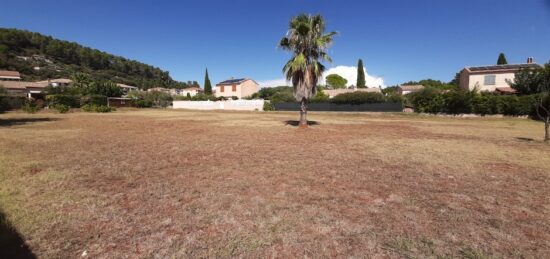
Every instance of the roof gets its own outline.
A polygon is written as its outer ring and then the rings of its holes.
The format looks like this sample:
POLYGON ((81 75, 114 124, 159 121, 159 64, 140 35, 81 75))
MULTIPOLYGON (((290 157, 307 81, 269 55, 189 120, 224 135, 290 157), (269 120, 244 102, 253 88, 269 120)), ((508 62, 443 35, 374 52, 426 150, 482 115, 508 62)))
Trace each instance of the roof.
POLYGON ((20 79, 21 77, 19 72, 17 71, 12 71, 0 70, 0 78, 9 78, 20 79))
POLYGON ((154 88, 150 88, 146 90, 150 92, 153 91, 170 91, 170 89, 161 87, 156 87, 154 88))
POLYGON ((201 90, 201 88, 199 87, 190 87, 186 88, 181 89, 183 90, 201 90))
POLYGON ((138 87, 123 84, 119 83, 116 85, 122 88, 136 88, 138 87))
POLYGON ((399 88, 403 91, 416 91, 424 89, 424 86, 422 85, 401 85, 399 88))
POLYGON ((0 81, 0 86, 2 86, 7 89, 17 89, 36 88, 45 88, 49 85, 47 83, 39 82, 34 82, 14 81, 0 81))
POLYGON ((251 79, 247 78, 243 78, 239 79, 232 79, 223 81, 217 84, 216 86, 231 85, 240 84, 246 81, 251 80, 258 85, 259 84, 255 81, 251 79))
POLYGON ((36 82, 38 83, 55 83, 68 84, 72 82, 72 80, 64 78, 60 78, 56 79, 52 79, 40 81, 36 82))
POLYGON ((496 90, 498 92, 508 94, 513 94, 517 93, 517 89, 516 91, 514 88, 508 87, 497 87, 496 90))
POLYGON ((465 69, 470 72, 477 73, 498 72, 515 72, 520 70, 521 69, 536 69, 543 68, 541 65, 533 63, 526 63, 524 64, 516 64, 498 65, 484 66, 470 67, 466 67, 465 69))
POLYGON ((379 93, 381 92, 380 88, 355 88, 353 89, 337 89, 327 90, 323 90, 324 93, 330 96, 334 96, 345 93, 362 92, 368 92, 379 93))

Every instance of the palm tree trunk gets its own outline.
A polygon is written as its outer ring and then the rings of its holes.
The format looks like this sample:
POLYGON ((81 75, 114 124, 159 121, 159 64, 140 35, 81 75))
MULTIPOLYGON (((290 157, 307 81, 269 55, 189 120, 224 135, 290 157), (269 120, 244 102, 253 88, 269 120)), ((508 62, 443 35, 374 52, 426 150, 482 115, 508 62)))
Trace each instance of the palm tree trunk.
POLYGON ((304 98, 302 98, 301 103, 300 117, 300 121, 299 124, 300 128, 306 128, 308 127, 307 118, 307 108, 306 99, 304 98))

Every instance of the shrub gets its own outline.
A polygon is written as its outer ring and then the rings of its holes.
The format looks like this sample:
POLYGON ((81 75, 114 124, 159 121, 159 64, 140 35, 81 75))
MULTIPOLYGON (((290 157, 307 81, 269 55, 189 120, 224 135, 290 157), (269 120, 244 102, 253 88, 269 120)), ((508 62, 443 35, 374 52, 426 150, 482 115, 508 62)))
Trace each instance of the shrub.
POLYGON ((52 94, 54 95, 47 95, 45 99, 48 104, 49 107, 55 107, 55 106, 60 104, 76 108, 80 107, 80 96, 76 95, 52 94))
POLYGON ((240 99, 236 96, 231 96, 231 99, 233 100, 237 100, 240 99))
POLYGON ((278 92, 277 92, 270 97, 270 101, 272 104, 290 102, 294 102, 296 101, 294 97, 292 92, 282 91, 278 92))
POLYGON ((103 105, 99 105, 101 106, 95 106, 95 111, 100 113, 104 113, 111 112, 116 110, 115 108, 103 105))
POLYGON ((101 95, 86 95, 88 96, 83 96, 80 100, 80 104, 83 105, 90 104, 99 106, 100 105, 107 105, 108 101, 107 96, 101 95))
POLYGON ((264 101, 263 108, 264 111, 274 111, 275 109, 274 105, 269 101, 264 101))
POLYGON ((25 97, 21 96, 16 96, 0 94, 0 112, 11 110, 20 109, 24 105, 25 101, 25 97))
POLYGON ((407 99, 414 108, 416 112, 425 113, 437 113, 442 112, 445 106, 445 100, 442 95, 440 91, 434 88, 425 88, 421 90, 407 95, 406 94, 407 99))
POLYGON ((456 90, 452 90, 444 95, 446 107, 443 111, 444 112, 452 114, 467 114, 472 113, 473 107, 473 99, 476 93, 475 91, 456 90))
POLYGON ((31 102, 27 102, 23 105, 22 110, 24 111, 31 114, 36 113, 39 109, 40 111, 40 107, 35 104, 37 103, 31 102))
POLYGON ((381 103, 385 102, 384 97, 383 95, 379 93, 359 92, 354 92, 352 93, 348 93, 340 94, 331 99, 331 102, 337 104, 347 104, 358 105, 366 103, 381 103))
POLYGON ((67 113, 70 109, 70 107, 66 105, 62 104, 58 104, 53 107, 53 108, 59 112, 60 113, 67 113))
POLYGON ((151 108, 153 105, 152 101, 148 100, 137 100, 136 102, 136 106, 139 108, 151 108))
POLYGON ((117 110, 115 108, 104 105, 97 105, 87 104, 81 107, 82 112, 83 111, 88 112, 95 112, 104 113, 113 111, 117 110))

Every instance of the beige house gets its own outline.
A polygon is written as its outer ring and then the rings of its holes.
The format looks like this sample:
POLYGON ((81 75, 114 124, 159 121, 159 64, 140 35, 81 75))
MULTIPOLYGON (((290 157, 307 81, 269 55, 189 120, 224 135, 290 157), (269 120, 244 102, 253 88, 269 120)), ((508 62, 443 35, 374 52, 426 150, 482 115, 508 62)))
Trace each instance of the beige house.
POLYGON ((402 85, 398 87, 398 92, 400 95, 404 95, 420 91, 420 90, 424 89, 424 86, 422 85, 402 85))
POLYGON ((9 93, 16 95, 24 96, 28 98, 42 98, 44 94, 44 91, 48 84, 47 82, 36 82, 14 81, 0 81, 0 86, 4 87, 9 93))
POLYGON ((323 92, 331 98, 335 97, 337 95, 345 93, 362 92, 381 93, 381 89, 379 88, 373 87, 375 88, 357 88, 339 89, 327 90, 323 90, 323 92))
POLYGON ((158 87, 153 88, 147 89, 147 92, 162 92, 170 94, 171 93, 170 89, 166 88, 158 87))
POLYGON ((58 79, 50 79, 42 81, 37 82, 37 83, 46 84, 50 86, 55 87, 63 86, 65 87, 70 85, 71 82, 72 84, 72 80, 64 78, 60 78, 58 79))
POLYGON ((201 88, 197 87, 188 87, 190 88, 178 89, 171 89, 171 95, 178 96, 187 96, 188 93, 192 98, 201 92, 202 92, 201 88))
POLYGON ((232 79, 221 82, 216 85, 215 96, 218 97, 223 97, 230 98, 234 96, 240 99, 250 96, 258 91, 259 85, 256 81, 246 78, 241 79, 232 79))
POLYGON ((6 81, 21 80, 21 77, 19 72, 17 71, 8 71, 0 70, 0 81, 6 81))
POLYGON ((117 86, 119 86, 121 88, 123 97, 124 96, 127 96, 130 91, 138 91, 139 89, 139 88, 135 86, 125 85, 127 84, 122 84, 118 83, 117 86))
POLYGON ((472 67, 466 67, 460 72, 459 83, 461 89, 468 90, 472 90, 477 88, 479 91, 496 92, 494 91, 503 92, 511 91, 510 83, 515 80, 515 73, 519 72, 522 69, 538 69, 543 67, 533 62, 533 58, 529 58, 526 64, 499 65, 472 67))

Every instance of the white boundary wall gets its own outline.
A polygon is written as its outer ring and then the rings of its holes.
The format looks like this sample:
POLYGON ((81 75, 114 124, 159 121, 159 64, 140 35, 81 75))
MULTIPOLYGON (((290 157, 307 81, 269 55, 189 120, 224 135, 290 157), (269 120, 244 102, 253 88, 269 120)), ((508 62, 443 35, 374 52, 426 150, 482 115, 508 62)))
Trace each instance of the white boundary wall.
POLYGON ((173 101, 173 109, 183 109, 206 110, 242 110, 255 111, 253 110, 263 111, 264 100, 228 100, 226 101, 215 101, 217 102, 209 101, 173 101))

